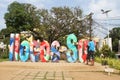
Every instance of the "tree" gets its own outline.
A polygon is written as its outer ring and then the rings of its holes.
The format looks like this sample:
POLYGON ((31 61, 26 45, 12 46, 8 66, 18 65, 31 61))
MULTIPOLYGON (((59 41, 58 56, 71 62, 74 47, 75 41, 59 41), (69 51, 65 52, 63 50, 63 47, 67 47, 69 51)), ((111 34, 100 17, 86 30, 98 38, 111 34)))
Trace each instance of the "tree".
POLYGON ((18 33, 24 30, 25 31, 26 31, 28 30, 33 31, 34 28, 39 26, 39 23, 40 19, 37 11, 35 6, 34 6, 30 4, 19 3, 15 1, 16 2, 14 2, 8 6, 8 11, 5 15, 4 17, 5 19, 7 28, 11 27, 15 29, 15 32, 19 32, 18 33))
POLYGON ((120 27, 117 27, 113 28, 110 32, 110 36, 112 39, 112 44, 113 46, 112 47, 113 51, 118 52, 118 46, 120 38, 120 27))
POLYGON ((10 28, 14 29, 14 33, 18 32, 19 33, 24 30, 25 31, 29 31, 33 32, 36 36, 40 36, 42 37, 51 43, 51 42, 55 40, 59 40, 60 43, 64 44, 66 40, 65 39, 68 34, 73 33, 79 38, 81 38, 85 37, 89 35, 88 30, 89 32, 89 19, 82 20, 78 20, 82 18, 82 11, 78 6, 78 8, 60 7, 53 7, 53 8, 49 10, 43 9, 38 9, 34 6, 30 4, 24 3, 19 3, 15 1, 16 2, 14 2, 8 6, 8 11, 5 15, 4 17, 6 22, 6 25, 8 29, 10 28))
MULTIPOLYGON (((82 18, 82 10, 80 8, 76 8, 72 9, 68 7, 54 7, 49 11, 48 11, 44 9, 40 10, 41 20, 41 28, 40 26, 38 32, 39 30, 41 34, 42 32, 41 36, 42 34, 50 43, 54 40, 58 40, 63 43, 65 39, 66 36, 71 33, 75 33, 76 36, 80 38, 81 37, 86 36, 84 35, 88 35, 88 30, 87 26, 88 28, 87 24, 88 26, 87 22, 83 21, 79 21, 78 18, 82 18)), ((87 19, 86 21, 88 21, 87 19)))
POLYGON ((14 28, 10 27, 3 29, 0 31, 0 36, 3 36, 3 42, 8 44, 9 42, 10 33, 14 33, 16 30, 14 28))

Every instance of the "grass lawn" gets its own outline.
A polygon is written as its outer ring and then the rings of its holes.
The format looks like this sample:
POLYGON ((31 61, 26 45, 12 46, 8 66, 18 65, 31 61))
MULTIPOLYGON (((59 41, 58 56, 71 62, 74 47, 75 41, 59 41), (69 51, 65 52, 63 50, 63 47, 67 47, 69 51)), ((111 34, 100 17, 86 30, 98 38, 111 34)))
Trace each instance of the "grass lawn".
POLYGON ((8 58, 2 59, 0 57, 0 62, 6 61, 10 60, 8 58))

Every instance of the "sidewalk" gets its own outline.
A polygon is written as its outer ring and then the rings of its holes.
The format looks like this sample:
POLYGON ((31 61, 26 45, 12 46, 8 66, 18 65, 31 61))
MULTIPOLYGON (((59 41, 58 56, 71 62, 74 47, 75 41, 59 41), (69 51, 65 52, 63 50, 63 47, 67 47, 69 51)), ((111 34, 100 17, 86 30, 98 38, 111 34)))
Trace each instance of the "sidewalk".
POLYGON ((92 80, 118 80, 120 79, 120 75, 113 74, 110 76, 106 75, 108 74, 104 72, 104 66, 101 66, 101 64, 95 63, 95 66, 86 65, 83 63, 75 62, 77 63, 69 63, 65 61, 61 61, 58 63, 46 62, 48 63, 36 62, 21 62, 17 61, 19 62, 12 61, 14 62, 7 61, 5 62, 0 62, 0 80, 89 80, 87 79, 92 80))

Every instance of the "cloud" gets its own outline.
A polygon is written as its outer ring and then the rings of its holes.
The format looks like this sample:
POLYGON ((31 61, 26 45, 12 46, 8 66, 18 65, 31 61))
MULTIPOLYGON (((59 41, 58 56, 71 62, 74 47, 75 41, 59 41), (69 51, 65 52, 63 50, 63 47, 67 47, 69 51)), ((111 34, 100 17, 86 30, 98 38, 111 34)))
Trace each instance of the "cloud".
POLYGON ((5 27, 4 15, 7 11, 8 5, 15 1, 22 3, 28 3, 32 4, 38 8, 39 9, 43 8, 48 9, 49 9, 52 7, 66 6, 73 7, 77 6, 75 7, 80 7, 83 11, 85 15, 91 13, 89 12, 93 12, 94 13, 93 17, 96 18, 105 18, 106 16, 100 13, 102 13, 100 10, 102 9, 107 10, 109 9, 113 11, 109 12, 109 17, 119 16, 120 11, 119 6, 120 8, 119 4, 120 6, 120 0, 0 0, 0 21, 1 19, 0 26, 0 30, 2 25, 2 27, 5 27))
MULTIPOLYGON (((103 23, 104 25, 101 26, 107 28, 109 27, 110 30, 115 27, 117 26, 105 25, 104 23, 111 24, 117 24, 114 22, 119 22, 117 21, 105 21, 107 22, 103 21, 101 22, 97 20, 102 19, 104 19, 114 17, 120 16, 119 12, 120 14, 120 8, 119 10, 120 6, 120 0, 91 0, 91 1, 88 6, 89 9, 88 12, 93 12, 94 13, 93 18, 95 19, 99 19, 94 21, 97 21, 99 23, 103 23), (109 10, 113 10, 108 13, 108 17, 104 14, 102 14, 101 9, 106 10, 104 11, 109 10)), ((95 30, 95 34, 100 35, 98 34, 102 35, 99 33, 102 33, 98 30, 95 30)), ((101 29, 102 32, 108 32, 108 30, 101 29)), ((107 36, 105 34, 100 37, 107 36)), ((95 28, 100 28, 100 26, 99 26, 95 28)))
POLYGON ((5 28, 5 22, 6 21, 2 20, 0 22, 0 30, 4 28, 5 28))
POLYGON ((40 8, 45 8, 44 3, 45 2, 47 1, 45 0, 19 0, 19 2, 24 3, 29 3, 33 5, 39 9, 39 8, 42 9, 40 8))
POLYGON ((5 5, 1 3, 0 4, 0 9, 5 7, 5 5))
POLYGON ((119 7, 120 3, 120 0, 96 0, 98 1, 94 0, 91 0, 90 4, 89 5, 89 10, 90 12, 94 12, 95 13, 95 17, 98 18, 105 18, 106 16, 100 13, 103 13, 100 11, 101 9, 106 10, 111 10, 113 11, 109 12, 109 17, 110 17, 114 16, 119 15, 120 11, 119 7))
POLYGON ((46 1, 44 0, 0 0, 0 21, 1 19, 0 24, 0 30, 6 27, 4 18, 4 14, 7 12, 8 4, 9 6, 12 2, 16 1, 22 3, 29 3, 34 5, 38 8, 44 8, 44 4, 41 4, 46 1))

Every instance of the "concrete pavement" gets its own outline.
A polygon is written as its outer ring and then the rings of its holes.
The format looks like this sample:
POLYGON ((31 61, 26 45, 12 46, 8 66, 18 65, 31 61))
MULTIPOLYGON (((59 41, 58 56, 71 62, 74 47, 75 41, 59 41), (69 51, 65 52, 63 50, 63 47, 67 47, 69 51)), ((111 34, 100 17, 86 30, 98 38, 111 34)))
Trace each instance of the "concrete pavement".
POLYGON ((94 66, 86 65, 83 63, 75 62, 77 63, 69 63, 65 61, 63 61, 61 60, 60 62, 56 63, 49 62, 45 63, 39 62, 29 62, 31 61, 25 62, 16 61, 10 62, 11 61, 0 62, 0 80, 118 80, 120 79, 120 75, 113 74, 110 76, 106 75, 108 74, 104 72, 104 66, 101 66, 101 64, 97 63, 96 62, 94 66))

